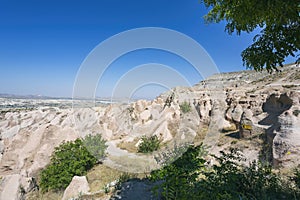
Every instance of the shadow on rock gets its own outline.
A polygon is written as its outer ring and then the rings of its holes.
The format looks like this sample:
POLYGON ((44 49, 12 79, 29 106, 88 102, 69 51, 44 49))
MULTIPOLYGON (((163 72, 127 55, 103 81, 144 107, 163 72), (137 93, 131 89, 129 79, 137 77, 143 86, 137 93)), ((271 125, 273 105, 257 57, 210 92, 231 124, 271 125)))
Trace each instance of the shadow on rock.
POLYGON ((152 191, 153 187, 154 187, 161 184, 161 181, 155 182, 153 182, 147 179, 130 179, 122 184, 117 192, 110 200, 120 200, 118 199, 127 200, 136 200, 134 199, 143 200, 157 200, 161 199, 159 194, 157 195, 152 191))

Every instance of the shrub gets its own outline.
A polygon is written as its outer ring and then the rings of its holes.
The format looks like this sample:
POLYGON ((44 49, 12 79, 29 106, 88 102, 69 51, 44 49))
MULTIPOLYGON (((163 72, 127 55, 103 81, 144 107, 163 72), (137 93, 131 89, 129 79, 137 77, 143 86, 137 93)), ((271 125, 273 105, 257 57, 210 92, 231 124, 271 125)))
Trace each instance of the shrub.
POLYGON ((184 102, 180 105, 180 108, 183 113, 187 113, 191 111, 191 105, 187 102, 186 101, 184 102))
POLYGON ((283 186, 287 184, 276 174, 273 173, 270 166, 261 164, 253 161, 249 166, 242 165, 240 161, 244 161, 244 159, 238 151, 232 149, 230 153, 221 152, 221 156, 216 158, 219 164, 212 167, 212 170, 204 173, 205 179, 200 180, 196 185, 195 193, 198 198, 205 199, 260 199, 264 200, 269 199, 293 199, 293 194, 290 189, 283 186))
POLYGON ((293 178, 295 182, 297 187, 298 187, 299 190, 300 188, 300 170, 299 169, 295 169, 294 174, 294 178, 293 178))
POLYGON ((108 146, 104 144, 107 142, 103 139, 102 138, 100 134, 96 134, 98 135, 88 135, 83 139, 83 143, 84 145, 87 149, 97 160, 98 161, 102 160, 105 156, 105 152, 107 147, 108 146))
POLYGON ((64 142, 54 149, 49 165, 41 172, 40 177, 40 183, 39 185, 42 191, 43 192, 51 190, 62 190, 66 188, 69 184, 74 176, 82 176, 97 163, 97 158, 103 158, 106 147, 103 140, 101 140, 101 136, 87 136, 84 140, 80 139, 76 139, 75 141, 64 142), (100 143, 99 147, 95 146, 100 143))
POLYGON ((120 175, 118 180, 115 186, 116 191, 117 190, 121 190, 122 186, 122 184, 130 180, 130 179, 137 178, 136 174, 135 174, 124 173, 120 175))
POLYGON ((190 146, 187 151, 183 153, 181 157, 180 157, 175 161, 171 164, 166 166, 159 170, 152 171, 150 175, 150 180, 156 181, 163 180, 162 184, 153 188, 156 193, 162 188, 161 196, 165 199, 188 199, 193 192, 194 185, 199 176, 200 172, 204 167, 205 160, 201 157, 205 152, 201 145, 197 147, 190 146))
MULTIPOLYGON (((297 199, 300 197, 299 192, 277 174, 273 173, 271 167, 255 162, 251 163, 250 166, 245 166, 241 164, 244 159, 239 152, 233 149, 228 153, 221 152, 221 156, 214 158, 219 162, 210 168, 205 165, 205 161, 199 155, 201 152, 201 148, 192 147, 180 157, 180 158, 173 163, 151 173, 150 179, 155 180, 163 180, 163 183, 158 187, 162 187, 162 195, 163 199, 173 200, 174 199, 200 199, 215 200, 228 199, 245 200, 260 199, 264 200, 275 199, 297 199)), ((296 177, 300 175, 296 173, 296 177)))
POLYGON ((157 136, 155 135, 148 137, 144 136, 140 139, 142 139, 142 141, 139 145, 138 148, 138 152, 143 153, 150 153, 154 151, 158 150, 160 143, 160 142, 157 136))

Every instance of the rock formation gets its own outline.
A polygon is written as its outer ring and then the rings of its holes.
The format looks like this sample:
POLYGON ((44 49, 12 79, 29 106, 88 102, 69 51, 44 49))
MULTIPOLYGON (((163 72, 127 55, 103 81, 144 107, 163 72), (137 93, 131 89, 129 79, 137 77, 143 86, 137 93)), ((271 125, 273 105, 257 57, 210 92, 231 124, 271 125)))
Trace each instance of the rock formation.
POLYGON ((62 200, 67 200, 77 198, 81 195, 83 194, 87 194, 88 193, 90 189, 86 178, 85 176, 74 176, 71 182, 65 190, 64 193, 62 200))
MULTIPOLYGON (((2 99, 2 105, 7 106, 0 112, 0 167, 1 183, 0 187, 1 199, 6 199, 5 195, 14 194, 15 199, 20 198, 22 193, 30 191, 34 186, 28 184, 28 180, 34 180, 38 175, 39 171, 47 165, 54 147, 59 145, 63 140, 72 140, 90 133, 101 134, 108 142, 108 157, 104 163, 122 165, 118 160, 127 161, 126 165, 133 171, 146 167, 159 167, 159 160, 165 156, 164 152, 160 152, 149 161, 149 157, 140 156, 141 164, 135 160, 139 155, 117 147, 122 142, 132 143, 136 146, 142 136, 157 135, 165 146, 171 148, 193 142, 197 143, 204 142, 213 154, 231 145, 230 143, 222 146, 218 142, 220 137, 226 134, 239 135, 241 140, 249 140, 255 136, 263 136, 270 149, 270 161, 277 167, 294 167, 300 164, 299 156, 300 149, 300 69, 295 66, 285 66, 280 73, 274 73, 246 71, 231 73, 216 74, 194 86, 189 88, 177 87, 163 94, 151 101, 141 100, 128 104, 112 104, 105 106, 77 106, 73 109, 54 106, 44 106, 39 99, 39 107, 32 109, 16 109, 6 105, 12 105, 12 100, 2 99), (191 107, 190 112, 184 114, 179 106, 186 101, 191 107), (132 158, 133 162, 129 163, 132 158)), ((249 147, 242 150, 249 159, 258 159, 261 149, 249 147)), ((31 105, 34 101, 28 103, 27 100, 16 100, 21 106, 31 105)))

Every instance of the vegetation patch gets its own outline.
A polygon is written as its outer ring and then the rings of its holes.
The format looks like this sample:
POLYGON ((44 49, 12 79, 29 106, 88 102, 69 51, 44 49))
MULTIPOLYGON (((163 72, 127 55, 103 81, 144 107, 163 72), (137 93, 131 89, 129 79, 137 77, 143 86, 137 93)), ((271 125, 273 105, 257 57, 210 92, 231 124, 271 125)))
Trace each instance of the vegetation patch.
POLYGON ((83 143, 86 148, 91 154, 93 156, 98 160, 96 161, 100 161, 105 157, 106 153, 107 152, 105 152, 107 148, 106 141, 103 139, 102 138, 101 134, 96 134, 98 135, 88 135, 84 138, 83 143))
POLYGON ((151 172, 150 178, 152 181, 156 181, 163 180, 163 183, 154 188, 154 192, 157 193, 160 188, 162 188, 162 193, 163 199, 189 199, 189 193, 191 192, 192 186, 196 181, 198 179, 199 173, 204 166, 205 160, 200 156, 204 152, 202 146, 197 147, 189 147, 185 153, 179 158, 171 164, 164 167, 162 169, 151 172))
POLYGON ((196 146, 200 145, 202 143, 206 136, 208 132, 208 126, 206 125, 201 125, 203 126, 199 126, 197 130, 197 133, 193 141, 195 145, 196 146))
POLYGON ((105 189, 106 185, 114 181, 119 179, 119 178, 122 174, 122 172, 116 169, 111 168, 104 165, 97 165, 87 172, 87 179, 92 193, 100 190, 105 189))
POLYGON ((106 146, 104 145, 96 147, 92 145, 93 144, 98 143, 102 144, 103 140, 101 142, 97 141, 100 138, 97 136, 88 136, 83 139, 77 139, 74 141, 63 142, 62 144, 56 147, 51 157, 50 164, 41 172, 40 177, 39 185, 42 192, 50 191, 51 190, 56 191, 65 189, 69 184, 74 176, 80 176, 85 175, 87 171, 93 167, 97 163, 97 159, 104 156, 103 152, 105 152, 106 146), (91 146, 91 153, 88 149, 85 144, 90 144, 91 146), (91 140, 96 140, 92 144, 91 143, 91 140), (99 155, 96 154, 98 151, 99 155))
POLYGON ((138 152, 141 153, 150 153, 155 151, 158 150, 159 146, 160 146, 160 142, 159 138, 155 135, 148 137, 144 136, 140 139, 142 140, 138 147, 138 152))
POLYGON ((34 190, 30 192, 25 195, 25 199, 28 200, 53 200, 62 199, 63 195, 63 191, 55 191, 57 192, 52 191, 44 192, 42 194, 42 192, 38 190, 34 190))
POLYGON ((119 176, 118 181, 115 186, 116 191, 117 190, 120 190, 122 186, 122 184, 130 180, 131 179, 137 178, 137 175, 136 174, 128 173, 123 173, 119 176))
POLYGON ((187 102, 186 101, 184 102, 180 105, 180 108, 183 113, 187 113, 191 111, 191 105, 187 102))
POLYGON ((204 149, 200 146, 196 147, 191 146, 181 157, 171 164, 166 166, 161 169, 152 172, 150 178, 154 181, 162 180, 162 184, 155 188, 154 192, 162 188, 162 199, 205 199, 209 200, 222 199, 241 199, 245 200, 256 199, 260 199, 264 200, 271 199, 299 199, 300 195, 299 188, 296 188, 292 185, 295 185, 299 179, 299 172, 296 174, 293 182, 283 179, 277 174, 273 172, 271 167, 257 162, 252 162, 248 167, 240 163, 246 160, 242 157, 240 152, 235 149, 232 149, 227 153, 220 151, 221 157, 213 156, 218 163, 209 167, 204 159, 205 153, 204 149))
POLYGON ((300 170, 299 169, 295 169, 294 174, 293 180, 294 180, 296 185, 298 188, 299 190, 300 188, 300 170))

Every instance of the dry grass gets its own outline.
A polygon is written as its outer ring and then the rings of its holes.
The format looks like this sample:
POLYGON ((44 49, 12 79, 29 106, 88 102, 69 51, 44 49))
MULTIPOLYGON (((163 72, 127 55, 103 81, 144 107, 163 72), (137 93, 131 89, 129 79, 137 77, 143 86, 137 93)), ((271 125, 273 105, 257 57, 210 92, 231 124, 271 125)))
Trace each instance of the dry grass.
POLYGON ((126 173, 118 170, 116 169, 111 168, 104 165, 98 165, 96 166, 90 170, 86 176, 90 187, 90 191, 91 193, 99 191, 104 189, 106 185, 116 180, 119 180, 120 178, 125 176, 131 178, 145 178, 145 175, 143 174, 126 173))
POLYGON ((135 146, 139 140, 139 138, 135 138, 132 142, 128 142, 122 141, 121 142, 117 144, 117 147, 121 149, 126 150, 129 152, 133 153, 137 153, 138 149, 139 148, 135 146))
MULTIPOLYGON (((90 195, 86 195, 82 196, 82 199, 109 199, 110 194, 105 194, 103 191, 106 185, 114 181, 119 179, 122 176, 124 176, 124 172, 108 167, 104 165, 98 165, 94 167, 89 171, 88 172, 86 176, 90 187, 90 192, 96 194, 90 195)), ((62 199, 63 195, 63 191, 59 192, 52 192, 42 193, 39 191, 32 191, 26 195, 26 200, 57 200, 62 199)), ((130 177, 134 177, 143 178, 146 176, 144 175, 129 174, 130 177)))
POLYGON ((63 195, 63 191, 59 192, 52 192, 42 193, 39 191, 33 191, 29 193, 28 193, 25 198, 27 200, 57 200, 62 199, 63 195))
POLYGON ((90 200, 97 199, 106 200, 110 200, 110 198, 112 195, 111 191, 110 193, 107 194, 103 193, 99 193, 91 195, 82 195, 80 198, 80 200, 90 200))
POLYGON ((122 174, 123 173, 115 169, 110 168, 104 165, 98 165, 94 167, 87 173, 87 179, 92 193, 100 190, 103 190, 105 186, 109 183, 118 179, 122 174))
POLYGON ((196 146, 200 145, 203 141, 205 137, 207 134, 208 130, 208 126, 199 126, 198 131, 197 129, 197 134, 194 139, 194 143, 196 146))
POLYGON ((139 153, 138 152, 138 157, 124 156, 110 156, 110 160, 115 163, 118 168, 123 171, 126 172, 133 174, 135 173, 141 175, 145 175, 150 171, 153 169, 156 169, 158 164, 156 163, 154 159, 150 158, 151 156, 147 154, 139 153))
POLYGON ((178 132, 179 127, 179 123, 177 122, 169 122, 168 124, 168 128, 172 136, 175 137, 178 132))
POLYGON ((221 134, 219 138, 218 143, 217 145, 221 147, 222 146, 227 146, 231 148, 236 148, 242 150, 249 148, 254 150, 260 150, 263 141, 259 136, 259 134, 254 134, 252 138, 244 139, 239 139, 238 135, 238 131, 233 131, 225 134, 221 134))

